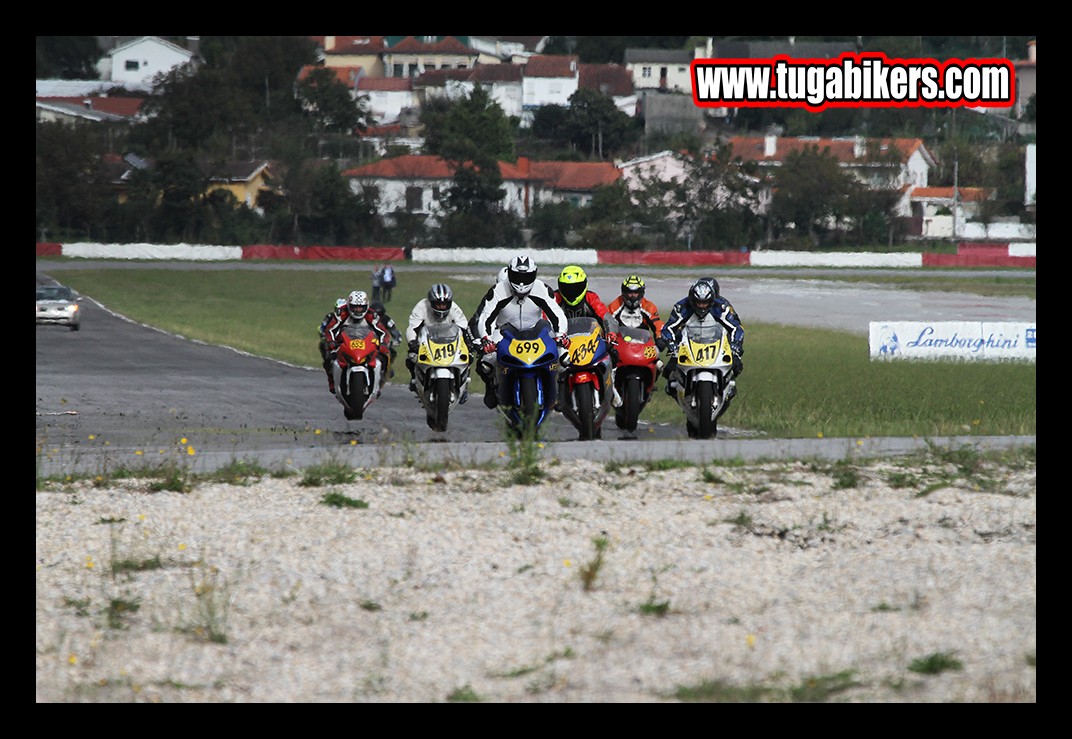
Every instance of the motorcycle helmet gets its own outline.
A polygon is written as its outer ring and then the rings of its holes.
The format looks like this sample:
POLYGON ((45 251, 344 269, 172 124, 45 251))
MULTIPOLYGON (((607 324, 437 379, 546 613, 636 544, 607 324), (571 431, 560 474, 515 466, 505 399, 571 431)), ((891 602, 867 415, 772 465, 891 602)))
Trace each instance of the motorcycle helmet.
POLYGON ((347 304, 347 299, 340 296, 335 302, 335 306, 336 310, 337 310, 347 304))
POLYGON ((583 300, 587 292, 588 284, 587 275, 581 267, 572 265, 564 268, 558 278, 558 289, 565 303, 570 306, 576 306, 583 300))
POLYGON ((690 288, 688 296, 688 305, 699 318, 705 318, 708 314, 714 302, 714 292, 710 284, 706 280, 700 279, 690 288))
POLYGON ((369 308, 369 302, 367 294, 364 291, 356 290, 350 293, 347 299, 348 308, 350 315, 357 317, 361 317, 365 315, 369 308))
POLYGON ((621 295, 622 301, 625 307, 631 310, 637 310, 640 306, 645 293, 645 284, 643 279, 634 274, 629 276, 622 282, 621 289, 621 295))
POLYGON ((706 282, 710 285, 712 289, 713 297, 717 300, 720 296, 720 289, 719 285, 717 281, 714 277, 705 277, 700 279, 705 282, 706 282))
POLYGON ((526 255, 518 255, 511 260, 508 266, 507 278, 514 293, 519 296, 527 295, 531 290, 536 279, 538 270, 535 261, 526 255))
POLYGON ((448 285, 439 283, 432 286, 428 292, 427 297, 433 313, 439 320, 447 320, 453 303, 452 289, 448 285))

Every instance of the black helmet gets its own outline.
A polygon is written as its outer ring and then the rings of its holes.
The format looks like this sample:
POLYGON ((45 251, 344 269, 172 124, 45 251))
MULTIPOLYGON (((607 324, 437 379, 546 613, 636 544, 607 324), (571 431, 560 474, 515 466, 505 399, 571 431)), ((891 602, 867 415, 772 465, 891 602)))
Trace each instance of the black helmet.
POLYGON ((645 294, 645 284, 642 278, 635 274, 629 276, 622 282, 621 289, 621 296, 623 304, 630 310, 634 310, 638 309, 645 294))
POLYGON ((699 280, 690 288, 688 296, 688 305, 699 318, 705 318, 708 314, 714 302, 714 291, 710 283, 703 279, 699 280))
POLYGON ((714 298, 717 300, 720 296, 720 289, 719 284, 715 278, 710 276, 701 278, 701 281, 707 282, 711 286, 714 298))
POLYGON ((447 284, 437 283, 432 286, 428 292, 427 297, 431 308, 436 317, 444 321, 449 315, 453 302, 452 290, 447 284))

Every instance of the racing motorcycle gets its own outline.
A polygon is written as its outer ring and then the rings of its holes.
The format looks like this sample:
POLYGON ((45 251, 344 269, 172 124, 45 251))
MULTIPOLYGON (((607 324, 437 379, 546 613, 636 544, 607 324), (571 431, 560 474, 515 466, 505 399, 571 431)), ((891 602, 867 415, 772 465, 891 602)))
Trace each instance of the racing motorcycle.
POLYGON ((470 380, 470 359, 469 348, 461 330, 455 323, 423 325, 417 331, 418 351, 414 366, 414 379, 420 401, 426 412, 428 426, 435 431, 447 431, 449 414, 458 404, 463 395, 467 393, 470 380))
POLYGON ((600 321, 590 317, 568 318, 566 330, 569 340, 569 363, 562 366, 559 371, 559 408, 564 416, 579 433, 579 440, 589 440, 601 437, 601 427, 611 405, 614 390, 611 386, 611 358, 600 321))
POLYGON ((636 432, 639 415, 651 399, 662 365, 654 338, 649 330, 622 325, 619 330, 620 338, 617 348, 617 361, 614 381, 623 404, 615 412, 615 422, 618 428, 628 432, 636 432))
POLYGON ((360 420, 368 407, 380 394, 389 361, 381 350, 376 333, 363 322, 356 325, 345 324, 341 329, 339 345, 332 366, 337 398, 343 408, 345 417, 349 420, 360 420))
POLYGON ((677 364, 669 379, 677 383, 676 400, 685 416, 687 431, 690 438, 708 439, 717 436, 717 421, 724 414, 736 392, 736 383, 732 379, 732 356, 729 338, 722 325, 714 321, 687 325, 682 329, 680 342, 676 348, 677 364))
POLYGON ((502 337, 495 348, 498 365, 498 409, 505 418, 509 429, 520 439, 529 423, 533 432, 540 428, 556 401, 557 391, 558 351, 550 323, 542 319, 526 330, 508 323, 499 327, 502 337))

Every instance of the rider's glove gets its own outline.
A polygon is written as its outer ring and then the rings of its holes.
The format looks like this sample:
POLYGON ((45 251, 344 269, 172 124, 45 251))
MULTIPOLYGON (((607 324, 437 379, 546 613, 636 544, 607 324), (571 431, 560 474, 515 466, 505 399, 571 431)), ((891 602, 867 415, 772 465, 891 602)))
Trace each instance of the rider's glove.
POLYGON ((568 335, 564 333, 560 333, 555 337, 555 341, 558 346, 565 350, 568 350, 570 346, 570 339, 568 335))
POLYGON ((620 338, 619 334, 615 332, 609 332, 607 335, 607 342, 611 348, 617 348, 619 344, 620 338))
POLYGON ((486 354, 490 354, 495 352, 497 348, 495 342, 493 342, 489 336, 484 336, 481 340, 481 349, 482 353, 486 354))
POLYGON ((415 339, 408 342, 408 352, 415 355, 418 351, 418 341, 415 339))

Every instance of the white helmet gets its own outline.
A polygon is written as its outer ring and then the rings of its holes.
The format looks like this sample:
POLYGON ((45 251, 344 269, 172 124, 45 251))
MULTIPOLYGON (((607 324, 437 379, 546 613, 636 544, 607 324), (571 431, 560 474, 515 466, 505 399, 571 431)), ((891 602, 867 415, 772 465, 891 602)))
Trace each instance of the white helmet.
POLYGON ((347 299, 341 297, 336 300, 335 304, 335 308, 338 309, 346 305, 347 305, 347 299))
POLYGON ((364 316, 367 312, 369 308, 369 300, 367 295, 364 291, 356 290, 350 293, 347 299, 348 309, 351 315, 358 317, 364 316))
POLYGON ((538 270, 535 261, 526 255, 518 255, 511 260, 508 266, 508 280, 514 293, 519 296, 527 295, 531 290, 536 279, 538 270))

